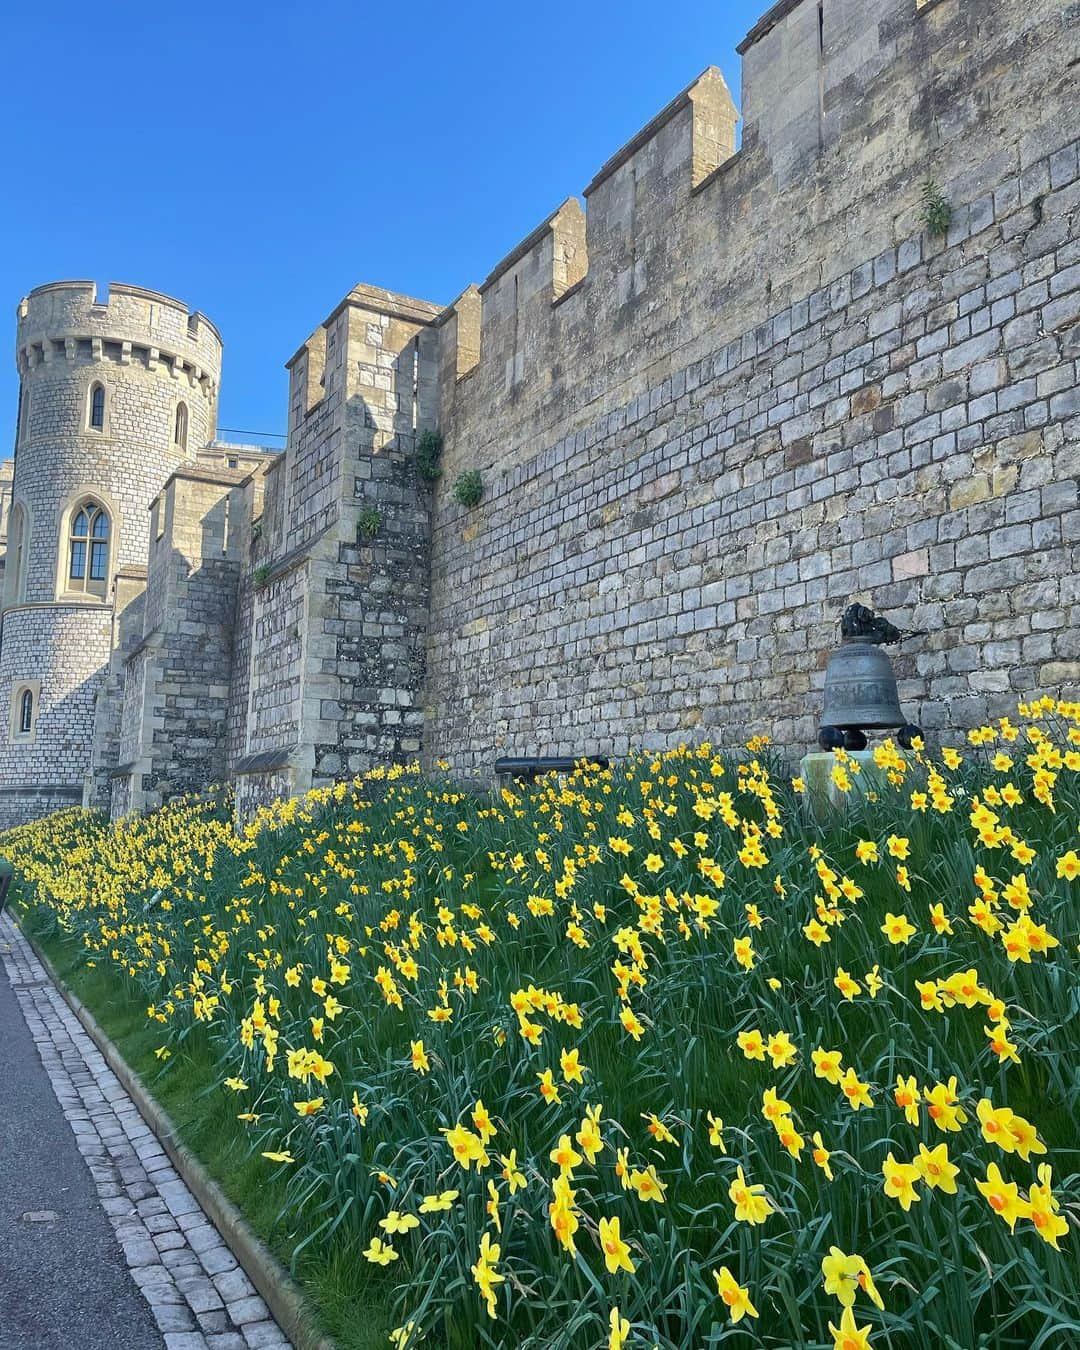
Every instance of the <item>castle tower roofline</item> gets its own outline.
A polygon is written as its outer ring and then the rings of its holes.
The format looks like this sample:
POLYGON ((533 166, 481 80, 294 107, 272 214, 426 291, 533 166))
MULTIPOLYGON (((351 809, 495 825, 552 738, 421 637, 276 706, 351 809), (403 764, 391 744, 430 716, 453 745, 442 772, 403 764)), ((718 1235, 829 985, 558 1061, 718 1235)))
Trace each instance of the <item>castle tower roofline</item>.
POLYGON ((441 305, 379 287, 358 283, 349 293, 343 302, 337 306, 329 318, 333 318, 349 303, 390 316, 423 323, 432 321, 442 309, 441 305))
POLYGON ((126 343, 150 354, 149 361, 179 359, 183 367, 207 376, 215 387, 219 376, 223 343, 217 327, 201 312, 192 310, 182 301, 157 291, 120 282, 110 283, 107 298, 99 300, 96 282, 88 280, 63 280, 38 286, 20 300, 17 310, 17 356, 21 369, 34 363, 39 356, 50 357, 57 343, 61 348, 68 339, 126 343))
POLYGON ((241 485, 251 477, 251 473, 248 469, 207 468, 194 464, 184 464, 173 470, 147 508, 151 509, 173 482, 180 481, 199 482, 231 487, 241 485))
MULTIPOLYGON (((108 287, 109 297, 116 295, 127 295, 170 307, 184 314, 190 321, 197 321, 205 325, 222 341, 221 335, 215 324, 201 311, 189 309, 185 302, 165 293, 121 282, 109 282, 108 287)), ((32 299, 57 291, 81 291, 87 295, 89 304, 108 308, 109 298, 101 302, 97 301, 97 283, 92 280, 61 280, 33 288, 21 302, 20 311, 32 299)))

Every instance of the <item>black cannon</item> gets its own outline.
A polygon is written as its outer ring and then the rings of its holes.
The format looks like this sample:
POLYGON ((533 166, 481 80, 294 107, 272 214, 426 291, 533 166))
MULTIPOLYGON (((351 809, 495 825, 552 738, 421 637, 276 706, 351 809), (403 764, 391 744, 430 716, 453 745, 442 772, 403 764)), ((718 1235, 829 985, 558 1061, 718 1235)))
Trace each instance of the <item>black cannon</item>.
POLYGON ((500 777, 510 777, 529 783, 548 773, 569 773, 580 767, 585 767, 603 770, 608 769, 609 761, 605 756, 510 756, 497 759, 494 766, 496 775, 500 777))

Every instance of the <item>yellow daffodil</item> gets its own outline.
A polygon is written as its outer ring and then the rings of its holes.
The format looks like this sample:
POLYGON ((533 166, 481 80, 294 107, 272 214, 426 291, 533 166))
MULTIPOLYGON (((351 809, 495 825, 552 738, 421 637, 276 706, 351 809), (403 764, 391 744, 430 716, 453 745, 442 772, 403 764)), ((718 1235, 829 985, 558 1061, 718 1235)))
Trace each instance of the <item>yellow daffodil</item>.
POLYGON ((494 1319, 497 1314, 496 1288, 506 1277, 496 1272, 495 1267, 500 1258, 501 1250, 499 1244, 490 1242, 490 1234, 485 1231, 481 1239, 477 1262, 469 1268, 485 1302, 488 1317, 494 1319))
POLYGON ((747 1059, 763 1061, 765 1056, 765 1044, 760 1031, 756 1030, 740 1032, 737 1037, 737 1044, 747 1059))
POLYGON ((1011 1231, 1015 1229, 1017 1219, 1030 1217, 1031 1206, 1021 1198, 1016 1183, 1006 1182, 1002 1176, 996 1163, 989 1163, 985 1180, 976 1182, 976 1187, 985 1198, 993 1211, 1008 1225, 1011 1231))
POLYGON ((1069 1223, 1060 1213, 1060 1205, 1051 1190, 1052 1172, 1050 1166, 1044 1163, 1038 1167, 1039 1184, 1032 1184, 1029 1189, 1028 1202, 1030 1212, 1029 1217, 1040 1237, 1046 1242, 1058 1249, 1058 1239, 1068 1233, 1069 1223))
POLYGON ((391 1210, 384 1218, 379 1221, 379 1226, 391 1235, 406 1233, 419 1226, 419 1221, 415 1215, 402 1213, 396 1210, 391 1210))
POLYGON ((772 1061, 773 1069, 779 1069, 789 1066, 795 1059, 797 1052, 797 1048, 792 1042, 786 1031, 778 1031, 771 1036, 766 1045, 766 1050, 772 1061))
POLYGON ((760 1316, 750 1300, 748 1288, 740 1286, 727 1266, 721 1266, 719 1270, 714 1270, 713 1274, 717 1284, 718 1294, 728 1308, 731 1323, 737 1323, 745 1316, 756 1318, 760 1316))
POLYGON ((590 1165, 594 1165, 597 1157, 604 1147, 602 1137, 600 1133, 599 1123, 602 1107, 598 1104, 586 1108, 586 1113, 575 1135, 575 1139, 590 1165))
POLYGON ((915 1126, 919 1124, 921 1095, 915 1076, 904 1077, 898 1075, 894 1096, 895 1103, 899 1108, 903 1109, 908 1123, 915 1126))
POLYGON ((609 1329, 608 1350, 624 1350, 631 1328, 629 1321, 622 1317, 617 1306, 611 1308, 609 1319, 609 1329))
POLYGON ((888 912, 880 929, 886 936, 891 944, 896 945, 901 944, 906 945, 916 930, 904 914, 898 915, 888 912))
POLYGON ((560 1138, 558 1145, 549 1152, 550 1161, 559 1167, 562 1176, 572 1177, 573 1169, 581 1164, 583 1156, 574 1150, 569 1135, 563 1134, 560 1138))
POLYGON ((847 1255, 839 1247, 831 1246, 828 1254, 821 1263, 825 1292, 836 1297, 845 1308, 851 1308, 854 1304, 857 1292, 860 1288, 880 1310, 884 1305, 865 1260, 857 1254, 847 1255))
POLYGON ((576 1048, 569 1051, 563 1049, 560 1054, 560 1066, 564 1080, 567 1084, 584 1082, 583 1073, 585 1068, 580 1062, 579 1052, 576 1048))
POLYGON ((915 1165, 897 1162, 890 1150, 882 1167, 884 1178, 884 1188, 886 1195, 898 1200, 902 1208, 906 1211, 910 1209, 911 1204, 921 1199, 914 1187, 922 1179, 919 1170, 915 1165))
POLYGON ((951 1076, 947 1084, 936 1083, 932 1088, 924 1088, 923 1094, 927 1107, 927 1114, 939 1129, 946 1132, 959 1130, 967 1119, 967 1114, 958 1104, 956 1076, 951 1076))
POLYGON ((738 1166, 735 1180, 729 1185, 729 1196, 735 1207, 735 1220, 753 1225, 761 1224, 774 1212, 774 1208, 766 1196, 764 1186, 759 1184, 752 1185, 747 1182, 741 1166, 738 1166))
POLYGON ((872 1350, 869 1334, 871 1328, 870 1324, 859 1327, 855 1322, 852 1307, 844 1307, 839 1326, 829 1323, 828 1328, 834 1339, 834 1350, 872 1350))
POLYGON ((635 1264, 629 1255, 629 1246, 621 1237, 619 1217, 599 1219, 599 1240, 608 1274, 615 1274, 621 1269, 630 1274, 635 1274, 635 1264))
POLYGON ((640 1200, 665 1203, 667 1185, 658 1177, 655 1166, 651 1165, 643 1171, 636 1169, 631 1172, 629 1177, 630 1187, 635 1190, 640 1200))
POLYGON ((812 1159, 824 1174, 827 1180, 831 1182, 834 1178, 831 1166, 831 1153, 824 1144, 820 1132, 814 1131, 812 1138, 813 1144, 812 1159))
POLYGON ((380 1266, 386 1266, 398 1258, 398 1254, 391 1244, 385 1243, 378 1237, 372 1237, 368 1247, 362 1253, 366 1260, 380 1266))
POLYGON ((933 1149, 928 1149, 924 1143, 920 1143, 919 1152, 913 1160, 913 1164, 917 1169, 922 1180, 932 1189, 938 1189, 947 1194, 955 1194, 957 1190, 955 1178, 960 1169, 949 1160, 947 1144, 942 1142, 933 1149))
POLYGON ((448 1190, 425 1196, 419 1207, 419 1212, 425 1214, 449 1211, 460 1194, 457 1190, 448 1190))
POLYGON ((820 1047, 811 1052, 811 1059, 816 1077, 823 1079, 834 1085, 839 1085, 843 1076, 841 1067, 842 1061, 842 1055, 840 1051, 830 1051, 820 1047))
POLYGON ((561 1096, 558 1086, 554 1083, 553 1071, 549 1068, 536 1074, 540 1084, 539 1091, 544 1101, 549 1105, 561 1104, 561 1096))
POLYGON ((852 1110, 857 1111, 863 1107, 868 1108, 872 1106, 869 1083, 861 1081, 853 1068, 849 1067, 845 1072, 840 1081, 840 1087, 852 1110))

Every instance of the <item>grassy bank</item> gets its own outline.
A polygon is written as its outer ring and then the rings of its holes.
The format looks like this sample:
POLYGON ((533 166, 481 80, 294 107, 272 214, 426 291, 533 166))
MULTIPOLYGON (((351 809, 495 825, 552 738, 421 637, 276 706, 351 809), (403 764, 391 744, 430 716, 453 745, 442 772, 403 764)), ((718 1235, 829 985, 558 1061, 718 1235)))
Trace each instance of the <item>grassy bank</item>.
MULTIPOLYGON (((285 1177, 268 1175, 264 1161, 251 1151, 249 1133, 237 1117, 234 1102, 219 1091, 215 1053, 203 1029, 195 1027, 164 1060, 157 1053, 162 1043, 160 1027, 147 1019, 145 1003, 132 983, 119 980, 111 967, 87 963, 84 952, 58 931, 50 916, 32 906, 17 905, 20 922, 47 955, 58 977, 85 1005, 170 1118, 180 1136, 282 1264, 289 1267, 297 1244, 287 1221, 288 1199, 285 1177)), ((378 1304, 379 1290, 360 1261, 342 1249, 330 1263, 300 1254, 295 1271, 318 1321, 342 1350, 383 1350, 392 1326, 387 1298, 378 1304)))
POLYGON ((905 759, 885 746, 872 773, 840 755, 833 774, 847 807, 818 820, 760 743, 738 758, 690 747, 484 799, 400 769, 273 807, 237 835, 213 804, 185 803, 116 826, 67 812, 0 840, 20 871, 26 916, 223 1184, 307 1286, 341 1345, 591 1347, 748 1347, 1035 1350, 1080 1336, 1075 1236, 1080 1138, 1080 857, 1080 707, 1040 703, 942 756, 905 759))

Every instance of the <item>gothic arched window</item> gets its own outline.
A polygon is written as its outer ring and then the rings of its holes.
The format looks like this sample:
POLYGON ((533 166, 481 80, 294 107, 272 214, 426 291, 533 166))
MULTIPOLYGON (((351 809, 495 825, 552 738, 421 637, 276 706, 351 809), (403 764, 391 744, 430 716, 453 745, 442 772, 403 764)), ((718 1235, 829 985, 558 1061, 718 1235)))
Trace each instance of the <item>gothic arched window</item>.
POLYGON ((181 450, 186 450, 188 437, 188 409, 186 403, 181 402, 177 405, 175 419, 174 442, 181 450))
POLYGON ((7 555, 3 601, 5 605, 17 604, 23 597, 28 528, 26 511, 21 503, 16 502, 11 511, 8 528, 7 555))
POLYGON ((35 679, 16 684, 12 690, 9 727, 11 743, 30 742, 34 739, 36 730, 36 719, 40 697, 40 681, 35 679))
POLYGON ((103 383, 96 382, 91 386, 89 409, 89 425, 91 429, 100 431, 104 430, 105 420, 105 389, 103 383))
POLYGON ((66 590, 101 596, 105 595, 107 586, 110 534, 110 519, 104 508, 90 499, 82 503, 73 513, 69 529, 66 590))

